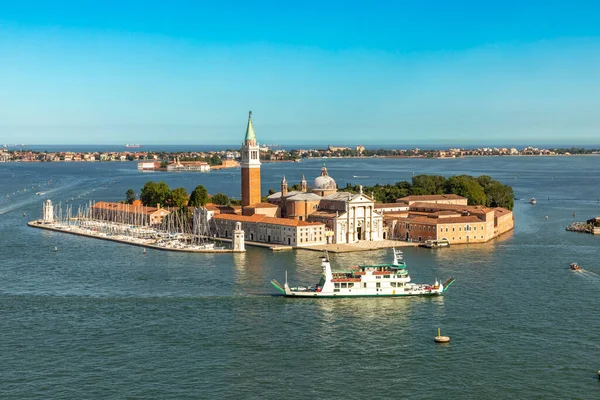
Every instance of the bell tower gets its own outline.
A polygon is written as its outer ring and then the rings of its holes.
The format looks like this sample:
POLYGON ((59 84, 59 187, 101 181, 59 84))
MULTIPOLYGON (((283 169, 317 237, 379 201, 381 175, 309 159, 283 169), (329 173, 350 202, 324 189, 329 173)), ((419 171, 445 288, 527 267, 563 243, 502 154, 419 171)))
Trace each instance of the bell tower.
POLYGON ((245 139, 241 150, 242 160, 241 164, 242 186, 242 206, 248 206, 261 202, 260 177, 260 173, 259 146, 254 131, 252 123, 252 113, 250 110, 249 115, 245 139))

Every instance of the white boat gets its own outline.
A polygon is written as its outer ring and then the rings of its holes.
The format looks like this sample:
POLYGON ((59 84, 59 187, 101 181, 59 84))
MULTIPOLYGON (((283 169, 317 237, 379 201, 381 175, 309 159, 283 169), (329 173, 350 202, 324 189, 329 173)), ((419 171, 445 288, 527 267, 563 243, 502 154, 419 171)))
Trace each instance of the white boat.
POLYGON ((531 198, 529 202, 531 204, 536 204, 536 202, 537 202, 535 198, 531 198))
POLYGON ((393 297, 400 296, 431 296, 442 295, 453 282, 454 278, 449 279, 442 285, 437 280, 432 284, 418 284, 412 283, 404 261, 402 251, 393 249, 394 257, 393 262, 389 264, 364 265, 352 267, 349 271, 339 272, 332 272, 330 263, 327 256, 321 257, 322 274, 319 283, 310 287, 290 287, 287 281, 287 271, 285 284, 281 285, 276 279, 271 281, 272 285, 286 297, 364 297, 387 296, 393 297))
POLYGON ((426 240, 424 244, 420 245, 423 247, 430 248, 449 247, 450 245, 449 241, 446 239, 443 239, 439 240, 426 240))

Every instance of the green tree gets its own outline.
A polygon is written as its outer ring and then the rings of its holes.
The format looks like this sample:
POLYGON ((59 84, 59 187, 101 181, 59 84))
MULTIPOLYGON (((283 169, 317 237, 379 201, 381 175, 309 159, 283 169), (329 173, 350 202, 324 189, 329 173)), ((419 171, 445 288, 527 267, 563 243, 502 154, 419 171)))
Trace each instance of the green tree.
POLYGON ((490 184, 487 189, 486 193, 487 199, 487 205, 491 207, 503 207, 512 210, 514 206, 514 195, 513 188, 507 185, 504 185, 499 182, 494 180, 490 184))
POLYGON ((492 184, 494 182, 499 182, 492 180, 492 178, 490 176, 486 175, 482 175, 478 177, 477 176, 477 181, 487 194, 488 187, 489 188, 492 184))
POLYGON ((126 202, 127 204, 131 204, 134 202, 135 198, 135 193, 133 189, 129 188, 126 192, 126 202))
POLYGON ((417 194, 429 195, 440 194, 444 194, 445 192, 446 178, 442 176, 436 175, 425 175, 421 175, 413 176, 412 181, 412 189, 411 193, 416 195, 417 194))
POLYGON ((208 193, 205 187, 199 184, 192 192, 189 199, 188 206, 196 207, 205 206, 208 201, 208 193))
POLYGON ((168 162, 169 161, 164 160, 162 162, 161 160, 160 167, 161 168, 167 168, 168 162))
POLYGON ((211 201, 212 203, 220 205, 225 205, 229 204, 229 200, 228 196, 222 193, 218 193, 214 195, 213 194, 211 201))
POLYGON ((165 205, 170 196, 170 190, 168 186, 165 182, 159 182, 147 181, 142 190, 140 195, 140 199, 143 205, 155 207, 158 203, 159 204, 165 205))
POLYGON ((466 175, 462 175, 458 176, 452 176, 447 181, 447 193, 452 193, 468 198, 468 205, 486 205, 486 196, 484 190, 474 177, 466 175))
POLYGON ((170 191, 168 202, 170 206, 177 207, 184 207, 188 202, 188 195, 184 187, 180 187, 174 189, 170 191))

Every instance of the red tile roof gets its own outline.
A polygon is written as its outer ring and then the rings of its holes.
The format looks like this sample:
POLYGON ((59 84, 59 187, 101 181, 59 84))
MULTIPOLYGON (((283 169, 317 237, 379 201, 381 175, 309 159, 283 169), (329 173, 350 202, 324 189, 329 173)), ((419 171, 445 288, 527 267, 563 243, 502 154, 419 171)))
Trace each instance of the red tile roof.
POLYGON ((159 209, 155 207, 139 206, 127 204, 120 203, 106 202, 101 201, 94 204, 91 208, 99 209, 110 210, 122 212, 142 214, 151 214, 158 211, 159 209))
POLYGON ((267 216, 260 214, 255 214, 251 216, 225 214, 214 215, 214 219, 228 220, 242 222, 258 222, 267 224, 289 226, 301 227, 308 226, 314 226, 323 225, 322 223, 316 222, 310 222, 284 218, 267 217, 267 216))
POLYGON ((445 200, 454 200, 465 199, 467 198, 454 194, 442 194, 440 195, 412 195, 397 199, 397 202, 402 201, 424 201, 445 200))

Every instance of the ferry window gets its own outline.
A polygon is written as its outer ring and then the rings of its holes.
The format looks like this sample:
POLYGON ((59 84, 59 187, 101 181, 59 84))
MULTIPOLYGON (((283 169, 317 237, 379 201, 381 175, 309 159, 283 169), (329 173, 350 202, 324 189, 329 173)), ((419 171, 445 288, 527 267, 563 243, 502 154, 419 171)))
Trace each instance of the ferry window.
POLYGON ((348 288, 353 288, 354 287, 354 283, 348 283, 348 288))
POLYGON ((377 282, 376 285, 377 288, 380 288, 381 287, 381 283, 379 282, 377 282))
POLYGON ((363 288, 366 288, 367 287, 367 283, 363 283, 363 288))
POLYGON ((376 279, 381 279, 381 276, 376 276, 376 279))
POLYGON ((334 286, 335 288, 339 288, 340 286, 340 284, 339 283, 335 283, 334 286))
POLYGON ((347 288, 347 283, 341 283, 341 288, 347 288))
POLYGON ((338 292, 341 290, 339 289, 334 289, 334 292, 338 292))
POLYGON ((390 282, 391 287, 396 287, 396 282, 390 282))
POLYGON ((390 275, 385 275, 382 277, 386 278, 390 278, 390 275))

